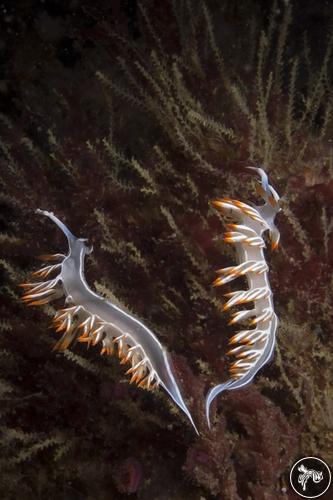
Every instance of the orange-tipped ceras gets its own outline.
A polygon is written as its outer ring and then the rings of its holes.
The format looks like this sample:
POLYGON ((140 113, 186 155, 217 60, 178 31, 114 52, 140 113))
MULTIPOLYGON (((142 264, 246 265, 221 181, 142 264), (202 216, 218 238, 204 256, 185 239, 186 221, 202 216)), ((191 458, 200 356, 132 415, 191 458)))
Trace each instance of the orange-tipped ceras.
POLYGON ((249 289, 224 294, 228 299, 223 309, 227 310, 234 306, 246 304, 253 301, 254 305, 252 309, 239 310, 233 314, 229 324, 248 321, 254 328, 240 331, 231 338, 230 344, 241 344, 229 350, 228 355, 235 355, 237 359, 230 367, 230 379, 224 383, 217 385, 210 390, 206 399, 206 414, 208 425, 210 425, 209 412, 211 403, 221 391, 241 388, 250 382, 263 365, 269 361, 274 350, 277 325, 278 321, 274 309, 271 290, 268 279, 268 268, 263 251, 265 244, 262 236, 265 231, 269 231, 272 249, 277 248, 279 241, 279 232, 274 223, 274 219, 279 210, 279 196, 273 187, 269 185, 266 173, 261 168, 247 167, 259 173, 262 182, 257 187, 257 191, 264 199, 265 203, 260 206, 251 206, 242 202, 228 198, 218 199, 213 202, 213 206, 219 210, 233 214, 238 220, 238 224, 227 224, 228 232, 225 233, 224 241, 235 245, 239 262, 237 266, 233 266, 218 270, 218 276, 214 282, 213 286, 221 286, 241 276, 245 276, 248 283, 249 289))
POLYGON ((51 212, 37 210, 37 212, 51 219, 63 232, 67 237, 69 248, 68 254, 43 255, 41 259, 47 261, 58 261, 58 263, 45 266, 33 275, 43 278, 58 270, 57 276, 50 280, 21 284, 24 290, 23 301, 29 305, 38 305, 45 304, 56 298, 65 297, 66 307, 57 312, 53 321, 57 332, 61 332, 62 336, 55 346, 57 350, 65 350, 75 341, 84 342, 89 345, 102 344, 101 354, 112 354, 116 345, 122 364, 131 363, 130 367, 126 373, 131 376, 130 383, 135 382, 139 386, 147 389, 151 389, 161 385, 186 415, 197 432, 191 414, 182 397, 172 369, 170 357, 153 332, 138 319, 110 300, 101 297, 90 289, 84 277, 84 261, 87 254, 91 253, 92 249, 86 245, 87 240, 75 237, 65 225, 51 212))

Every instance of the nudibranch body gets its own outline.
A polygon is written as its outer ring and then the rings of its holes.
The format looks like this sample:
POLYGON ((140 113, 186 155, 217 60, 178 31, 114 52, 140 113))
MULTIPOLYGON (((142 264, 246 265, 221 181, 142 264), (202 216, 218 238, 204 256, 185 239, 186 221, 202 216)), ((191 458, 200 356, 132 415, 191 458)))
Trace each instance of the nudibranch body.
POLYGON ((136 382, 138 386, 148 389, 154 389, 160 384, 187 416, 197 433, 193 419, 182 397, 171 367, 171 361, 167 352, 152 331, 148 328, 137 318, 127 312, 111 301, 101 297, 90 289, 84 277, 84 264, 85 256, 93 250, 86 245, 87 239, 75 237, 65 225, 52 213, 38 209, 37 212, 50 218, 63 232, 67 237, 69 248, 68 255, 58 254, 41 256, 42 260, 49 261, 58 261, 58 263, 45 266, 33 275, 45 278, 55 271, 59 271, 58 275, 50 280, 31 283, 25 283, 21 285, 25 290, 22 300, 29 305, 42 305, 65 295, 67 307, 57 312, 54 318, 54 324, 57 332, 62 332, 62 336, 55 346, 57 350, 65 350, 75 341, 84 342, 95 345, 101 342, 102 346, 101 354, 112 354, 116 345, 122 364, 131 363, 131 368, 125 373, 131 375, 131 383, 136 382))
POLYGON ((240 310, 232 314, 232 318, 229 324, 248 321, 252 329, 244 329, 233 336, 230 340, 230 344, 240 344, 228 351, 228 355, 235 355, 237 359, 230 367, 230 379, 224 383, 217 385, 210 390, 206 399, 206 417, 210 427, 209 411, 211 403, 222 391, 241 388, 250 382, 261 368, 269 361, 273 353, 278 322, 274 309, 272 294, 268 279, 268 268, 264 254, 265 243, 262 236, 265 231, 269 231, 272 249, 277 248, 279 241, 279 232, 274 223, 274 219, 279 210, 279 196, 273 187, 269 185, 266 173, 260 168, 248 167, 258 172, 261 178, 261 183, 257 187, 257 191, 264 199, 265 203, 260 206, 253 206, 227 198, 215 200, 212 205, 218 209, 231 214, 237 218, 239 223, 226 225, 230 231, 226 232, 224 242, 235 244, 239 265, 218 270, 219 277, 214 281, 213 286, 223 285, 241 276, 245 276, 248 284, 248 289, 224 294, 229 299, 222 309, 227 310, 233 306, 246 304, 250 302, 254 303, 251 309, 240 310))

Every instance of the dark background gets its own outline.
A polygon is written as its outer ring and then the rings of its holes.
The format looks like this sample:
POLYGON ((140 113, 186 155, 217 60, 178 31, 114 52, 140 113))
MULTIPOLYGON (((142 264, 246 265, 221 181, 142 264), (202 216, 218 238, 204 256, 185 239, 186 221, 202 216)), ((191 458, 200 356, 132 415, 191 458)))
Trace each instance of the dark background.
POLYGON ((134 2, 82 2, 37 1, 0 2, 0 44, 0 290, 1 296, 0 359, 0 497, 6 499, 119 499, 129 497, 144 499, 294 499, 288 481, 290 467, 301 456, 316 455, 333 464, 332 353, 332 227, 333 171, 331 106, 332 102, 332 2, 207 1, 217 48, 223 56, 223 65, 213 45, 200 3, 162 1, 134 2), (65 241, 56 229, 33 213, 36 208, 52 210, 76 233, 91 240, 95 251, 87 263, 87 280, 102 296, 115 296, 154 330, 173 357, 176 373, 202 436, 198 437, 160 389, 155 395, 131 386, 116 358, 101 359, 98 347, 88 350, 80 344, 63 354, 52 351, 57 334, 47 329, 54 311, 50 306, 26 309, 20 301, 19 284, 38 268, 38 254, 65 251, 65 241), (215 269, 234 264, 235 254, 220 241, 223 226, 208 204, 215 196, 230 196, 245 201, 255 201, 253 179, 243 168, 247 164, 264 164, 272 184, 282 196, 282 212, 276 221, 282 235, 280 252, 266 252, 279 327, 275 360, 261 371, 249 388, 220 396, 212 409, 214 425, 210 433, 206 426, 203 404, 208 388, 228 377, 227 339, 236 331, 220 308, 223 291, 211 289, 215 269), (262 71, 258 72, 261 33, 269 33, 272 15, 275 21, 264 52, 262 71), (280 61, 276 57, 289 4, 293 6, 280 61), (296 83, 291 85, 294 60, 298 60, 296 83), (251 113, 246 113, 236 95, 241 95, 251 113), (222 124, 233 131, 232 138, 217 125, 222 124), (254 140, 249 116, 256 120, 254 140), (265 110, 261 107, 268 88, 265 110))

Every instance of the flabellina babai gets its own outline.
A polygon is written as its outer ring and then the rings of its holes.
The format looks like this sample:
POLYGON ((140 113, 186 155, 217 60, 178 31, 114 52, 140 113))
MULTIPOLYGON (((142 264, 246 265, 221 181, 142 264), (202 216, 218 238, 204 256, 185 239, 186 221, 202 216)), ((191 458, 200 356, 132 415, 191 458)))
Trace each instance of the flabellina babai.
POLYGON ((52 220, 62 231, 66 235, 69 248, 67 255, 59 254, 41 256, 42 260, 56 263, 46 265, 32 275, 41 278, 45 278, 54 273, 58 273, 54 278, 44 281, 20 284, 25 290, 22 300, 29 305, 41 305, 64 296, 66 307, 57 312, 53 320, 57 332, 61 332, 62 336, 56 344, 55 349, 61 351, 66 349, 75 341, 84 342, 94 345, 102 343, 101 353, 110 355, 117 349, 121 364, 130 363, 131 365, 126 374, 131 375, 130 383, 134 382, 141 388, 154 389, 161 385, 177 405, 186 415, 197 433, 198 432, 191 415, 182 397, 173 372, 170 357, 153 332, 138 319, 110 300, 100 296, 90 289, 85 279, 84 272, 84 266, 85 256, 93 251, 86 243, 88 239, 75 237, 67 227, 51 212, 38 209, 37 213, 45 216, 52 220))
POLYGON ((237 360, 230 365, 230 379, 212 388, 209 392, 206 399, 206 418, 210 427, 210 406, 213 400, 223 391, 241 388, 250 383, 261 368, 271 359, 275 344, 278 321, 274 308, 271 289, 268 278, 268 266, 266 262, 264 253, 265 243, 262 236, 265 231, 269 231, 272 249, 276 249, 279 243, 280 235, 274 223, 275 216, 280 211, 279 196, 273 187, 269 185, 268 178, 264 170, 260 168, 246 167, 255 171, 260 175, 261 183, 257 185, 257 192, 264 198, 264 204, 259 206, 251 206, 242 202, 228 198, 218 199, 212 203, 215 208, 227 214, 233 215, 237 220, 237 224, 225 224, 228 230, 224 236, 224 241, 235 246, 239 265, 218 270, 218 278, 214 281, 213 286, 221 286, 241 276, 245 276, 248 284, 248 289, 224 294, 229 299, 223 307, 225 311, 236 305, 241 305, 253 302, 253 308, 238 311, 232 314, 232 318, 229 324, 246 322, 253 329, 244 329, 233 336, 230 340, 230 344, 240 344, 231 349, 227 354, 236 356, 237 360))
MULTIPOLYGON (((187 416, 197 433, 191 414, 183 399, 176 381, 169 355, 152 331, 137 318, 112 301, 101 297, 90 289, 84 277, 84 257, 93 250, 86 243, 88 239, 75 237, 67 227, 51 212, 37 210, 38 213, 48 217, 60 228, 67 238, 69 249, 67 255, 63 254, 45 255, 40 258, 49 263, 33 274, 35 277, 46 278, 53 273, 58 273, 54 278, 43 281, 21 284, 25 291, 22 300, 28 305, 42 305, 64 296, 66 307, 57 312, 53 320, 56 331, 63 334, 55 346, 55 350, 63 351, 76 341, 94 345, 102 343, 101 353, 111 355, 116 349, 122 364, 132 364, 125 374, 131 375, 130 381, 145 389, 156 389, 160 384, 187 416)), ((271 359, 275 344, 275 339, 278 322, 274 309, 271 290, 268 279, 268 268, 263 251, 265 244, 262 236, 265 231, 269 231, 273 250, 278 247, 280 235, 274 223, 275 215, 280 211, 279 196, 269 182, 265 172, 262 168, 248 167, 260 174, 261 182, 257 186, 257 190, 264 200, 264 205, 254 206, 228 198, 218 199, 213 202, 214 207, 236 217, 238 224, 227 224, 228 232, 225 233, 224 242, 235 244, 239 265, 218 270, 218 278, 214 281, 213 286, 223 285, 241 276, 246 276, 249 289, 224 294, 228 297, 224 311, 234 306, 254 302, 253 308, 234 312, 230 324, 247 321, 253 328, 240 331, 230 339, 230 344, 241 344, 229 350, 228 355, 235 355, 237 359, 230 367, 230 379, 212 388, 206 397, 206 418, 210 428, 210 404, 224 390, 239 389, 250 383, 259 370, 271 359)))

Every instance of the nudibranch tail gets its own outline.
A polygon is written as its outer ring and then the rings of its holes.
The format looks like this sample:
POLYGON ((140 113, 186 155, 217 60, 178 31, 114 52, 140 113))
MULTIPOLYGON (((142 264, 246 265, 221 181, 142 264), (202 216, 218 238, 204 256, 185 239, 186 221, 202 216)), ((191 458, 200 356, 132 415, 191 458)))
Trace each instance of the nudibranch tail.
POLYGON ((110 300, 101 297, 90 289, 84 277, 84 259, 93 249, 86 244, 87 239, 75 237, 65 224, 61 221, 51 212, 37 209, 37 213, 47 216, 60 228, 67 238, 69 247, 68 255, 60 254, 44 255, 39 258, 47 263, 32 275, 41 278, 51 278, 44 281, 25 283, 19 285, 25 290, 21 300, 28 305, 42 305, 64 296, 66 306, 55 314, 53 321, 54 329, 62 335, 53 348, 60 351, 67 349, 73 342, 81 342, 90 345, 102 344, 101 353, 109 355, 117 352, 121 364, 130 364, 126 374, 130 376, 130 383, 136 383, 139 387, 147 389, 154 389, 161 385, 188 418, 198 434, 190 412, 183 399, 172 370, 168 353, 151 330, 144 325, 140 320, 110 300))
POLYGON ((228 299, 223 308, 227 310, 233 307, 253 302, 253 308, 236 311, 231 316, 230 324, 247 322, 252 329, 245 329, 234 335, 229 342, 232 348, 227 354, 235 356, 236 360, 229 367, 230 379, 212 388, 206 398, 206 414, 208 425, 210 426, 209 412, 211 403, 221 392, 240 388, 248 384, 262 367, 271 359, 274 348, 277 325, 278 321, 274 309, 271 290, 268 279, 268 268, 263 251, 265 244, 262 233, 269 231, 273 249, 277 247, 279 240, 279 232, 274 223, 274 219, 279 210, 279 196, 273 187, 269 184, 267 175, 262 168, 249 167, 260 175, 261 181, 257 190, 264 200, 264 205, 254 206, 228 198, 218 199, 213 202, 213 206, 218 209, 233 214, 239 221, 235 224, 227 224, 228 230, 225 234, 224 241, 235 245, 239 261, 238 265, 218 270, 218 276, 213 283, 215 287, 223 285, 241 276, 245 276, 248 283, 248 290, 242 290, 224 294, 228 299))

